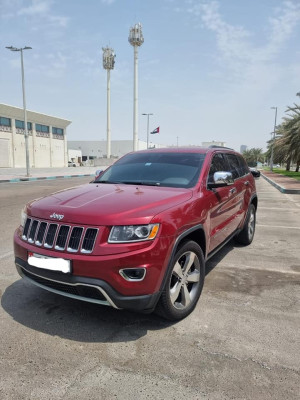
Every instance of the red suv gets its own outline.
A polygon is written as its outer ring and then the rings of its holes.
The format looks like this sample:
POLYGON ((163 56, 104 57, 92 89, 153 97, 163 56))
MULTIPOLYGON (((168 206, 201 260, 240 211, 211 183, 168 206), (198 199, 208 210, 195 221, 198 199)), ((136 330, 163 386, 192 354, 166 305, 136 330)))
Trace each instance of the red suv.
POLYGON ((183 318, 194 310, 201 293, 205 275, 205 262, 233 237, 240 243, 247 245, 253 241, 257 203, 257 197, 254 179, 241 155, 230 149, 214 148, 190 148, 156 149, 136 152, 125 155, 89 184, 61 191, 29 203, 22 212, 22 221, 14 236, 15 262, 19 274, 44 289, 73 298, 120 308, 150 312, 155 309, 161 315, 174 321, 183 318))

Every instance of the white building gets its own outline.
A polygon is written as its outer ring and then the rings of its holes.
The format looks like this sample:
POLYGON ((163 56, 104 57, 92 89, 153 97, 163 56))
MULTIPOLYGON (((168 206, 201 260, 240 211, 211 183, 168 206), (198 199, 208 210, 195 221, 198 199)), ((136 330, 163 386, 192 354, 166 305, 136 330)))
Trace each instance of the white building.
MULTIPOLYGON (((29 156, 30 168, 55 167, 61 167, 68 166, 66 127, 71 123, 71 121, 32 111, 27 111, 27 124, 29 144, 29 156)), ((24 131, 24 113, 22 108, 0 104, 0 167, 26 167, 26 156, 24 131)))
POLYGON ((212 141, 210 142, 202 142, 202 146, 205 147, 215 146, 222 147, 226 147, 226 142, 216 141, 212 141))

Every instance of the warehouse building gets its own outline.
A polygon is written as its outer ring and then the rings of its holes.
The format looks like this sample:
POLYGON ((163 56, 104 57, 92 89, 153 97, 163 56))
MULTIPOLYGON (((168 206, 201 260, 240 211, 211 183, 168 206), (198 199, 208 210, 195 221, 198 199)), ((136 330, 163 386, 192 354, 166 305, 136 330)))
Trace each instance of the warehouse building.
MULTIPOLYGON (((107 157, 107 144, 106 140, 98 141, 68 141, 68 150, 81 150, 82 154, 82 161, 84 161, 101 158, 102 159, 107 157)), ((111 140, 111 158, 115 159, 120 157, 128 153, 133 151, 133 140, 111 140)), ((138 140, 138 146, 137 150, 143 150, 147 149, 147 142, 138 140)), ((158 148, 165 147, 161 145, 150 142, 149 147, 153 148, 154 147, 158 148)))
MULTIPOLYGON (((29 156, 30 168, 57 167, 63 167, 68 166, 67 141, 66 130, 71 121, 32 111, 27 111, 27 122, 29 149, 29 156)), ((10 105, 0 104, 0 167, 10 167, 21 168, 26 167, 26 156, 24 131, 24 112, 22 108, 15 107, 10 105)))

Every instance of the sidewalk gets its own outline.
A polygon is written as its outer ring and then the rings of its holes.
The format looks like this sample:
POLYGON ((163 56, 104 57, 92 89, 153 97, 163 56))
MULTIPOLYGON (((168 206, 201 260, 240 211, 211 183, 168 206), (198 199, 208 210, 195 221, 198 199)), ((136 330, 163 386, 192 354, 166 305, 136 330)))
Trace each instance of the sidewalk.
POLYGON ((62 178, 68 178, 90 176, 95 176, 96 170, 102 169, 106 169, 108 166, 98 167, 76 167, 54 168, 34 168, 30 169, 30 177, 26 177, 26 168, 0 168, 0 183, 8 183, 39 180, 46 180, 62 178))
POLYGON ((297 180, 292 178, 269 171, 261 171, 261 173, 262 177, 275 187, 281 192, 287 194, 300 194, 300 181, 297 180))

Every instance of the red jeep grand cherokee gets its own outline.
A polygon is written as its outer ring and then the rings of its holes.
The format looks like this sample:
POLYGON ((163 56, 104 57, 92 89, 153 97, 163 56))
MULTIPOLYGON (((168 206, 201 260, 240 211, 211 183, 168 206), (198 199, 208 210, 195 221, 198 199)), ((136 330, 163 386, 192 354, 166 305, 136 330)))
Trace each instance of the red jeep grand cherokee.
POLYGON ((120 308, 150 312, 156 309, 160 315, 172 320, 184 318, 194 309, 201 294, 205 275, 205 261, 214 254, 233 237, 245 245, 250 244, 254 237, 257 199, 254 179, 241 155, 227 148, 178 148, 174 149, 154 149, 127 154, 89 184, 61 191, 29 203, 22 212, 22 221, 14 236, 15 261, 19 274, 44 289, 73 298, 120 308))

